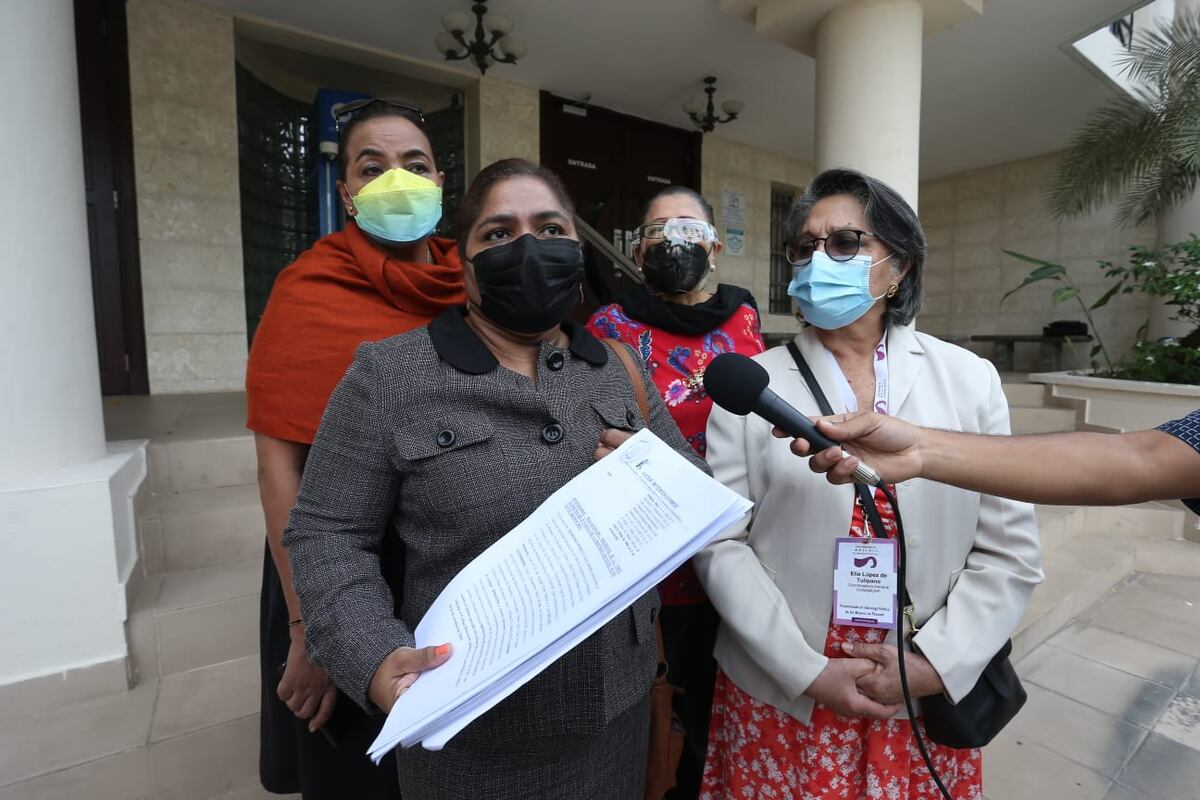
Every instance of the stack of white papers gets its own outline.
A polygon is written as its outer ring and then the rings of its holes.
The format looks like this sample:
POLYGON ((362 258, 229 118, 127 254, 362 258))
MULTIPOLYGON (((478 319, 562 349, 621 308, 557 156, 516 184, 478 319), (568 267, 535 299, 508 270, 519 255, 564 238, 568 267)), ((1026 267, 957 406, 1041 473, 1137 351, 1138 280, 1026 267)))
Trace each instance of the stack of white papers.
POLYGON ((422 675, 396 703, 368 754, 377 763, 397 745, 440 750, 452 737, 635 602, 726 529, 742 519, 752 504, 703 473, 645 428, 554 493, 537 510, 463 569, 438 596, 414 632, 417 648, 449 642, 454 648, 449 662, 422 675))

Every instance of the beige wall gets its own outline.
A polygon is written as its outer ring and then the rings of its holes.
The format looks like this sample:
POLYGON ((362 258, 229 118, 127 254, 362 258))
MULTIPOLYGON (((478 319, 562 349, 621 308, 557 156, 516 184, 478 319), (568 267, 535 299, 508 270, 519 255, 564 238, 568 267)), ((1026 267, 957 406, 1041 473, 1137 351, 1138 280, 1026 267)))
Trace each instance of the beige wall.
MULTIPOLYGON (((928 234, 929 248, 925 279, 926 302, 917 327, 934 335, 961 336, 976 334, 1040 334, 1043 325, 1055 319, 1085 319, 1076 302, 1054 306, 1051 301, 1052 283, 1030 286, 1001 303, 1004 293, 1018 285, 1033 266, 1004 255, 1001 250, 1009 249, 1064 265, 1089 302, 1099 298, 1109 284, 1095 263, 1102 258, 1116 262, 1126 257, 1128 245, 1154 243, 1154 228, 1116 229, 1111 207, 1079 219, 1054 221, 1045 210, 1041 192, 1058 159, 1051 155, 1003 164, 922 183, 920 187, 920 217, 928 234)), ((1148 318, 1150 307, 1143 295, 1126 295, 1093 313, 1108 350, 1115 360, 1133 344, 1137 328, 1148 318)), ((1036 368, 1037 346, 1018 345, 1016 367, 1020 370, 1036 368)), ((1068 367, 1087 366, 1087 346, 1074 357, 1065 349, 1068 367)), ((983 355, 991 351, 988 345, 970 345, 983 355)))
POLYGON ((540 161, 539 93, 537 89, 499 79, 485 77, 467 91, 467 164, 468 180, 474 177, 482 167, 502 158, 519 157, 535 162, 540 161))
POLYGON ((227 13, 175 0, 130 0, 127 11, 140 253, 151 393, 238 390, 243 384, 246 355, 246 337, 240 220, 233 21, 227 13))
POLYGON ((740 257, 724 254, 718 260, 717 278, 722 282, 743 286, 755 295, 761 311, 764 332, 798 331, 798 323, 789 315, 771 315, 767 313, 770 281, 770 221, 772 184, 784 184, 798 189, 804 187, 813 175, 810 163, 728 140, 712 134, 706 134, 702 146, 702 192, 716 210, 718 234, 724 237, 724 222, 721 218, 721 191, 731 191, 744 194, 746 199, 746 226, 745 255, 740 257))

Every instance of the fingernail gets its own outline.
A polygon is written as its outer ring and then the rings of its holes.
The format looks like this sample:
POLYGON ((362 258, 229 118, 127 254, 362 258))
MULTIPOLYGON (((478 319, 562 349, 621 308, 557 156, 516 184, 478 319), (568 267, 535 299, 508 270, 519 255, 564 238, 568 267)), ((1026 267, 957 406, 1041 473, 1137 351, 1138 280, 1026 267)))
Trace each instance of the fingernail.
POLYGON ((853 653, 853 644, 850 642, 843 642, 842 647, 843 651, 847 653, 853 653))
POLYGON ((435 650, 436 655, 440 657, 446 655, 450 650, 450 643, 446 643, 438 646, 435 650))

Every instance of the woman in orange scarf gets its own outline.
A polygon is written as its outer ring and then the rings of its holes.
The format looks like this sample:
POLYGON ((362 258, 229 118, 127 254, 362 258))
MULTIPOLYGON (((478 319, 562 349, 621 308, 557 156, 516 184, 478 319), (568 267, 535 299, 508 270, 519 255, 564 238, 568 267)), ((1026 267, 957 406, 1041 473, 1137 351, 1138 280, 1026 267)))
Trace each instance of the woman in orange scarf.
MULTIPOLYGON (((461 264, 455 242, 430 236, 440 218, 442 173, 438 173, 420 109, 398 102, 371 99, 338 108, 340 136, 338 189, 350 220, 343 231, 324 237, 279 274, 251 348, 247 374, 248 427, 255 432, 260 495, 266 518, 267 538, 261 607, 262 704, 260 779, 268 792, 301 793, 306 800, 353 797, 359 800, 399 797, 395 765, 374 766, 364 754, 383 721, 381 716, 370 717, 336 690, 325 672, 310 663, 304 648, 304 626, 281 536, 298 492, 302 468, 329 396, 354 357, 356 346, 425 325, 445 309, 465 301, 461 264)), ((402 566, 393 559, 388 572, 398 575, 402 566)))

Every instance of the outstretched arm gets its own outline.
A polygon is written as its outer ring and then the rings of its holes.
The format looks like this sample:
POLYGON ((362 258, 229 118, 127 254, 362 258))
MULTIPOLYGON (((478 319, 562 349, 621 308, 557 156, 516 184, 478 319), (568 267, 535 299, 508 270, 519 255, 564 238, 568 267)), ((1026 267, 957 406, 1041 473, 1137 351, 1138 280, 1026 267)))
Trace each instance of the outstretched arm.
MULTIPOLYGON (((848 483, 859 458, 878 469, 889 482, 921 477, 983 493, 1045 504, 1115 505, 1162 499, 1200 497, 1200 454, 1192 446, 1170 434, 1155 430, 1116 434, 1082 432, 1013 436, 987 436, 917 427, 895 418, 864 412, 821 419, 817 424, 822 433, 845 445, 845 451, 832 448, 812 457, 812 470, 827 473, 832 483, 848 483)), ((810 448, 804 440, 794 440, 791 448, 797 455, 808 456, 810 448)))

